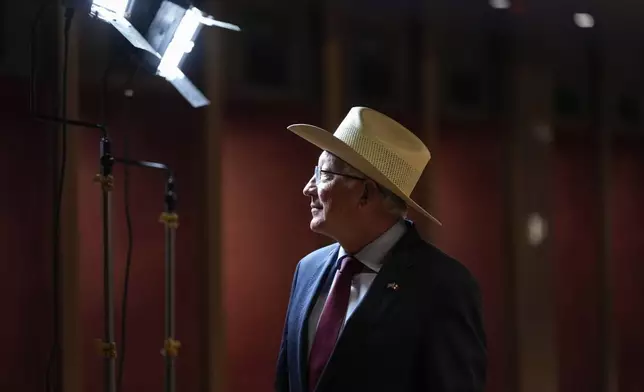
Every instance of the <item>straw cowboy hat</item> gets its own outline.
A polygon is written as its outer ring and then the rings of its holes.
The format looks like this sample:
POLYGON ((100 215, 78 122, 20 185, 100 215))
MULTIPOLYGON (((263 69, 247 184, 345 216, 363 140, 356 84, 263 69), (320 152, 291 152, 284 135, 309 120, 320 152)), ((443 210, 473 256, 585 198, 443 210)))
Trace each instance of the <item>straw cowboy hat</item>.
POLYGON ((412 200, 410 196, 430 158, 430 152, 420 139, 396 121, 374 110, 364 107, 353 107, 333 134, 316 126, 304 124, 295 124, 286 128, 294 133, 320 148, 338 157, 363 173, 368 177, 400 197, 412 208, 441 225, 439 221, 412 200))

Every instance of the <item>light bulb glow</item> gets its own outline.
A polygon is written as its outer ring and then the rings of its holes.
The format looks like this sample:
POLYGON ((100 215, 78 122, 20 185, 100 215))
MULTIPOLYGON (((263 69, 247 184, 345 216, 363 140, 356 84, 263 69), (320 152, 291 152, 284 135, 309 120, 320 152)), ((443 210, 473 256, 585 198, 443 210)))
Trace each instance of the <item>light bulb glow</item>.
POLYGON ((194 7, 190 7, 184 15, 176 31, 161 60, 157 69, 158 74, 163 77, 170 80, 184 76, 178 70, 178 66, 185 54, 191 52, 194 46, 194 36, 203 18, 201 11, 194 7))
POLYGON ((575 13, 573 18, 576 25, 581 28, 592 28, 594 25, 594 20, 593 16, 587 13, 575 13))
POLYGON ((500 9, 509 9, 511 5, 510 0, 490 0, 490 4, 493 8, 500 9))

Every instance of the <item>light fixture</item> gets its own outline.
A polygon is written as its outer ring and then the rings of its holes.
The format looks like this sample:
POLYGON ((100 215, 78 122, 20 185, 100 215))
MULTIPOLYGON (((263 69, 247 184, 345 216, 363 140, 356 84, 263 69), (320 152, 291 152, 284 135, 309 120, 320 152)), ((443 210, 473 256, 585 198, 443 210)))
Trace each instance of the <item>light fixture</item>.
POLYGON ((92 2, 91 11, 104 15, 113 14, 117 16, 125 17, 130 12, 133 0, 95 0, 92 2))
POLYGON ((196 37, 203 26, 215 26, 236 31, 241 30, 238 26, 217 20, 194 7, 185 8, 166 0, 162 2, 148 30, 146 40, 128 20, 134 0, 94 0, 91 9, 91 14, 111 24, 134 46, 153 55, 147 57, 148 61, 155 69, 156 74, 164 78, 194 107, 200 107, 210 104, 208 100, 183 73, 180 68, 187 54, 192 51, 196 37))
POLYGON ((207 15, 195 7, 184 8, 172 2, 165 0, 161 5, 148 31, 147 37, 150 44, 159 54, 160 61, 156 64, 156 73, 168 81, 195 107, 203 106, 208 104, 208 100, 186 77, 180 69, 186 55, 192 51, 195 39, 203 26, 216 26, 240 32, 239 26, 215 20, 212 16, 207 15))
POLYGON ((535 247, 541 245, 548 235, 548 225, 546 220, 538 213, 533 213, 528 216, 527 222, 526 233, 528 242, 531 246, 535 247))
POLYGON ((511 5, 510 0, 490 0, 490 4, 493 8, 500 9, 509 9, 511 5))
POLYGON ((592 28, 594 25, 594 20, 593 16, 587 13, 575 13, 573 18, 576 25, 581 28, 592 28))
POLYGON ((158 53, 153 49, 147 41, 128 20, 134 1, 135 0, 93 0, 90 10, 90 15, 94 16, 110 24, 126 38, 133 46, 146 51, 155 56, 159 57, 158 53))

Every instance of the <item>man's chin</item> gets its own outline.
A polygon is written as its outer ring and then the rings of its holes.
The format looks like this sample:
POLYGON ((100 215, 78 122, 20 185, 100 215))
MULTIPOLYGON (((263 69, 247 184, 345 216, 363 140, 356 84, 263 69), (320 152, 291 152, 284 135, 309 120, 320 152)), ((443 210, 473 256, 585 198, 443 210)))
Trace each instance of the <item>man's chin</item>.
POLYGON ((323 231, 323 221, 316 217, 313 217, 310 222, 310 230, 316 233, 320 234, 324 234, 323 231))

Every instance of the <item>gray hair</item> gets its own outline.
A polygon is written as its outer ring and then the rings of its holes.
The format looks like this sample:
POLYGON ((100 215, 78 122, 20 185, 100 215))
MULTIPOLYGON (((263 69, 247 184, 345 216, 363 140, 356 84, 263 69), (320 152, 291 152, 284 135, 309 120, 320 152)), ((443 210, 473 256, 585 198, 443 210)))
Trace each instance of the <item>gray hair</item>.
MULTIPOLYGON (((377 188, 383 197, 384 204, 388 212, 393 215, 400 218, 404 218, 407 216, 408 208, 407 203, 400 197, 391 191, 376 183, 377 188)), ((342 173, 360 177, 368 178, 366 175, 344 161, 334 156, 338 168, 342 173)))

